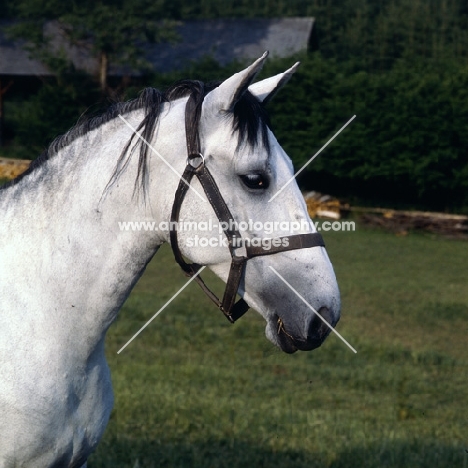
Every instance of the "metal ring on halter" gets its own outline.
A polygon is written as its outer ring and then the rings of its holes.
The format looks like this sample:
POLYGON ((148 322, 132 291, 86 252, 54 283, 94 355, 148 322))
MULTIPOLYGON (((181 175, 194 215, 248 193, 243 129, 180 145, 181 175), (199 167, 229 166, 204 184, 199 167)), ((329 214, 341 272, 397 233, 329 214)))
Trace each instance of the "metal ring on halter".
POLYGON ((195 169, 199 168, 200 166, 204 165, 205 161, 205 159, 202 153, 193 153, 195 154, 190 154, 187 159, 186 164, 191 166, 195 169), (191 162, 195 159, 198 159, 196 158, 201 158, 201 162, 197 165, 195 165, 191 162))

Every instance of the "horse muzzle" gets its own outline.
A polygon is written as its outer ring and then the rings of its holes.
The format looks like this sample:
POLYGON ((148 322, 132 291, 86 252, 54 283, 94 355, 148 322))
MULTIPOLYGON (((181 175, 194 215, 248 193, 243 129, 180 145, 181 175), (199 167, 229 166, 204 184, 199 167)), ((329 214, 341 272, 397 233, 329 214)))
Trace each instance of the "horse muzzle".
POLYGON ((309 351, 318 348, 325 340, 339 320, 339 314, 335 313, 326 307, 321 307, 311 318, 304 332, 294 331, 288 328, 288 324, 283 321, 276 313, 273 318, 267 325, 267 337, 283 351, 289 354, 296 352, 297 350, 304 351, 309 351))

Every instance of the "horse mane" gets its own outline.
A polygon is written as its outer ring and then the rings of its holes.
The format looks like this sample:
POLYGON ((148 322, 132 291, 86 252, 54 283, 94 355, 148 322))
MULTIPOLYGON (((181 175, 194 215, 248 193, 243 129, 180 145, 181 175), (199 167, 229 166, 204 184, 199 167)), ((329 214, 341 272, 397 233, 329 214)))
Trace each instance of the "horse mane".
MULTIPOLYGON (((66 133, 54 139, 47 149, 37 158, 32 161, 28 169, 11 181, 0 188, 2 190, 14 185, 41 166, 49 159, 57 155, 59 151, 70 145, 78 138, 118 117, 143 108, 145 116, 136 131, 147 141, 151 141, 160 116, 163 104, 191 95, 195 95, 199 105, 210 91, 219 86, 220 82, 205 83, 194 80, 182 80, 170 87, 164 92, 154 88, 145 88, 138 97, 130 101, 113 103, 99 116, 84 116, 66 133)), ((265 108, 248 90, 236 104, 233 111, 234 122, 232 131, 238 133, 238 150, 244 143, 254 147, 262 144, 268 153, 270 152, 268 133, 270 122, 265 108)), ((135 183, 135 190, 139 187, 144 190, 146 186, 148 171, 149 146, 139 141, 131 148, 135 135, 134 133, 125 146, 117 162, 113 175, 106 188, 110 187, 125 170, 132 155, 139 144, 139 150, 138 174, 135 183)))

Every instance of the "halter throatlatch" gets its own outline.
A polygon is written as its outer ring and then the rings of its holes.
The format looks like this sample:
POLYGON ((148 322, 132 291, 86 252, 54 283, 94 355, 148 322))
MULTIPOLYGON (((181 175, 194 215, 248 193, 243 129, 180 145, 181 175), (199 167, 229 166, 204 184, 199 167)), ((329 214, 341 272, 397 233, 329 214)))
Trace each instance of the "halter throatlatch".
POLYGON ((249 259, 259 256, 275 254, 281 252, 306 248, 325 246, 322 236, 318 233, 299 234, 277 238, 272 240, 270 248, 266 250, 261 246, 253 246, 242 241, 242 236, 236 228, 234 219, 205 163, 200 146, 198 130, 201 113, 202 97, 197 98, 192 94, 189 98, 186 106, 185 119, 187 150, 188 155, 187 164, 175 194, 171 217, 170 240, 175 259, 187 276, 192 277, 199 271, 201 265, 194 263, 187 263, 184 259, 178 245, 178 236, 176 227, 179 219, 181 206, 193 177, 197 177, 224 230, 231 256, 231 265, 222 301, 209 289, 198 274, 195 279, 205 293, 218 307, 232 324, 246 312, 250 307, 242 298, 237 302, 235 302, 241 280, 243 276, 246 264, 249 259), (236 255, 238 249, 245 255, 236 255))

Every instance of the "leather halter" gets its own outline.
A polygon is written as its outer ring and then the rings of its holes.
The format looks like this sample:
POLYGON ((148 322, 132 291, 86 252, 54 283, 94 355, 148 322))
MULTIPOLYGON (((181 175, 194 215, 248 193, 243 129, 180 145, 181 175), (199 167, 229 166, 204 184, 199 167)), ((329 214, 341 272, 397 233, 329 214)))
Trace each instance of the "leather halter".
POLYGON ((175 259, 187 276, 192 277, 199 271, 201 265, 194 263, 187 263, 184 259, 178 245, 177 225, 182 204, 193 177, 197 177, 208 199, 224 229, 224 233, 228 241, 228 245, 232 260, 224 294, 221 301, 206 285, 199 274, 194 278, 206 294, 218 307, 232 324, 248 311, 249 305, 241 298, 237 303, 235 300, 247 261, 252 258, 259 256, 275 254, 281 252, 299 249, 325 246, 322 236, 318 233, 299 234, 271 239, 271 247, 267 250, 261 246, 255 246, 243 241, 241 234, 235 227, 236 223, 218 188, 214 179, 206 166, 201 152, 198 131, 201 112, 202 98, 197 103, 193 93, 189 98, 186 106, 185 117, 186 136, 188 157, 187 164, 175 194, 171 217, 170 241, 175 259), (237 255, 237 249, 242 251, 243 255, 237 255))

